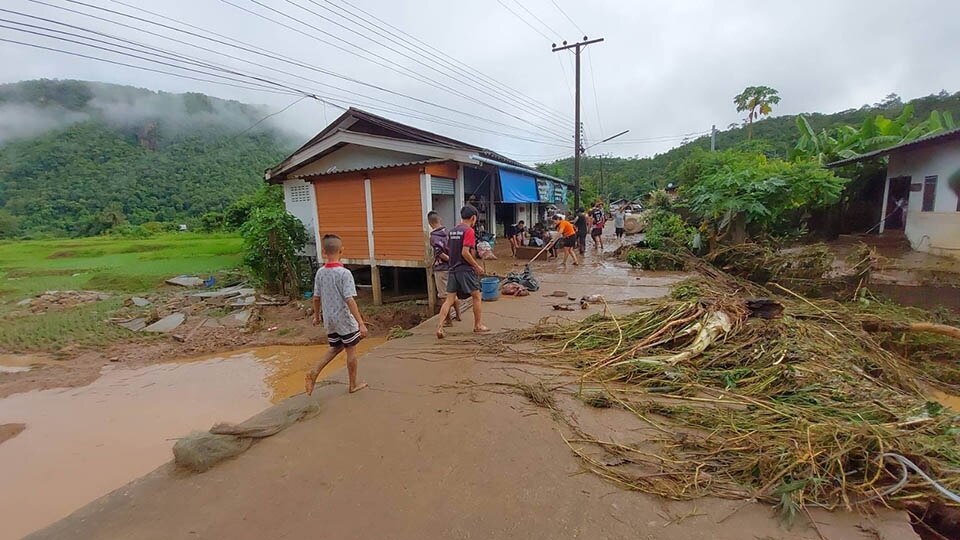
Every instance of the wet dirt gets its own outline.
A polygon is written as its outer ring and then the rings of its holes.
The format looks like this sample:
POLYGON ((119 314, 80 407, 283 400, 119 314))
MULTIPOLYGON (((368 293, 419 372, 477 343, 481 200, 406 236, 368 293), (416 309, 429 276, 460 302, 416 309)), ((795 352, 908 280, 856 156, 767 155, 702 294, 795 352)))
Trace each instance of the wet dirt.
POLYGON ((54 362, 52 359, 43 355, 21 354, 0 354, 0 373, 18 373, 30 371, 36 366, 43 365, 48 365, 54 362))
MULTIPOLYGON (((238 422, 287 397, 303 391, 303 375, 327 349, 327 345, 306 346, 271 346, 183 359, 135 369, 107 366, 99 378, 83 388, 60 388, 16 394, 0 400, 0 442, 8 424, 26 425, 26 429, 0 445, 0 478, 4 479, 0 495, 0 538, 17 538, 66 516, 75 509, 148 472, 170 459, 174 439, 196 429, 205 429, 220 421, 238 422)), ((327 378, 343 367, 345 360, 343 354, 320 375, 327 378)), ((386 338, 371 338, 361 342, 361 353, 377 346, 386 338)))
POLYGON ((936 401, 942 405, 951 409, 957 412, 960 412, 960 396, 952 394, 933 388, 926 388, 925 393, 928 397, 936 401))

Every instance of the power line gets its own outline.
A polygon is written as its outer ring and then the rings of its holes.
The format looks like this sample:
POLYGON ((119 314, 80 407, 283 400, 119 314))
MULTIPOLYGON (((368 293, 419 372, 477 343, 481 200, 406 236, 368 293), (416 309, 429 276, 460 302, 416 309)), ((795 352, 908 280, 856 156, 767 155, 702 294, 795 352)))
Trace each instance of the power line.
MULTIPOLYGON (((570 119, 567 115, 529 96, 490 76, 446 53, 424 41, 397 27, 356 5, 347 0, 339 0, 339 3, 345 4, 398 33, 410 38, 413 42, 398 36, 401 40, 425 51, 431 51, 457 65, 466 73, 476 73, 495 85, 529 102, 533 105, 549 110, 558 117, 569 121, 570 119)), ((327 3, 333 5, 339 9, 346 9, 329 0, 322 0, 327 3)), ((375 27, 383 29, 383 27, 371 22, 375 27)))
MULTIPOLYGON (((336 105, 332 100, 344 98, 325 96, 320 97, 305 90, 285 86, 279 82, 225 68, 147 45, 131 42, 138 46, 156 51, 161 54, 147 53, 177 62, 186 62, 190 64, 241 76, 255 79, 259 87, 270 85, 277 86, 291 94, 298 94, 336 105)), ((520 136, 462 123, 456 123, 444 118, 435 116, 431 118, 420 115, 374 106, 364 105, 369 108, 449 126, 488 133, 548 145, 563 146, 562 144, 520 136)), ((161 61, 151 58, 81 42, 75 40, 7 26, 0 25, 1 27, 77 44, 168 66, 240 82, 241 80, 161 61)), ((144 52, 129 47, 86 36, 16 21, 1 19, 3 21, 75 37, 137 52, 144 52)), ((80 29, 82 30, 106 36, 116 40, 132 43, 127 40, 92 30, 80 29)), ((53 22, 73 27, 72 24, 53 22)), ((1 8, 0 11, 11 12, 1 8)), ((348 106, 340 106, 346 110, 348 106)))
MULTIPOLYGON (((429 69, 445 77, 449 77, 492 98, 503 101, 524 112, 540 118, 545 121, 556 123, 563 126, 561 121, 525 104, 518 104, 514 98, 507 96, 506 101, 502 92, 498 94, 487 88, 479 86, 469 78, 464 78, 458 73, 447 66, 440 64, 446 71, 442 71, 426 62, 420 58, 427 58, 421 53, 414 50, 415 57, 403 51, 377 40, 362 32, 358 31, 292 0, 286 0, 286 2, 338 27, 362 38, 429 69)), ((319 4, 316 0, 308 0, 314 5, 331 13, 335 12, 319 4)), ((381 37, 389 37, 375 31, 373 32, 381 37)), ((336 14, 338 17, 346 19, 342 15, 336 14)), ((350 23, 359 26, 356 22, 350 21, 350 23)), ((367 30, 370 28, 362 27, 367 30)))
POLYGON ((547 24, 529 9, 520 2, 520 0, 513 0, 515 4, 516 4, 528 14, 532 17, 547 29, 558 37, 562 40, 562 35, 550 26, 547 24))
POLYGON ((605 133, 600 114, 598 94, 596 84, 594 67, 592 63, 592 56, 587 48, 587 55, 591 78, 595 108, 599 128, 601 133, 605 133))
MULTIPOLYGON (((344 40, 352 46, 383 61, 378 62, 353 51, 309 33, 303 31, 284 23, 238 5, 229 0, 219 0, 222 2, 258 17, 299 33, 310 38, 338 49, 395 72, 404 76, 447 91, 464 99, 489 108, 500 113, 549 132, 561 137, 563 136, 549 129, 469 95, 436 80, 418 73, 415 74, 401 67, 386 57, 344 40)), ((258 0, 248 0, 261 7, 305 26, 325 35, 340 39, 336 36, 318 27, 264 4, 258 0)), ((72 2, 77 0, 66 0, 72 2)))
MULTIPOLYGON (((444 110, 521 131, 528 130, 458 110, 346 76, 328 70, 304 63, 292 58, 270 52, 233 38, 205 30, 199 27, 147 10, 138 9, 148 14, 234 42, 232 43, 147 19, 105 8, 83 4, 107 12, 154 25, 205 40, 319 72, 354 83, 444 110)), ((121 22, 61 6, 46 3, 40 0, 28 0, 34 3, 56 8, 166 39, 184 45, 203 50, 229 58, 288 74, 314 83, 388 104, 392 103, 346 89, 266 66, 252 61, 181 40, 121 22)), ((127 7, 133 7, 116 0, 111 0, 127 7)), ((541 133, 531 131, 532 134, 541 135, 541 133)))
POLYGON ((577 24, 561 7, 556 0, 550 0, 557 9, 578 31, 582 35, 586 34, 577 24))
POLYGON ((497 0, 499 4, 520 20, 529 27, 546 39, 546 40, 551 41, 551 38, 539 29, 532 25, 528 20, 517 13, 501 0, 497 0))
POLYGON ((186 75, 179 73, 172 72, 101 58, 72 51, 4 38, 0 38, 0 41, 34 48, 61 53, 77 57, 84 58, 121 66, 193 80, 218 84, 251 90, 261 91, 276 94, 289 95, 289 93, 228 83, 186 75))

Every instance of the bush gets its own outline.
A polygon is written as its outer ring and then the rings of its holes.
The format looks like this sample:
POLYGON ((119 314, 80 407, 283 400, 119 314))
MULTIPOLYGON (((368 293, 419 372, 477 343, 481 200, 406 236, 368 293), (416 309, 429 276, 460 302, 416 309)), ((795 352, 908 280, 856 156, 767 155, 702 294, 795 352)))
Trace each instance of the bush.
POLYGON ((656 212, 649 218, 645 233, 645 243, 650 249, 665 251, 674 251, 686 249, 691 245, 696 230, 685 223, 679 215, 671 212, 661 210, 656 212))
POLYGON ((298 255, 305 245, 307 238, 307 232, 302 222, 292 215, 281 209, 268 207, 253 209, 250 218, 241 228, 245 250, 244 261, 254 278, 267 289, 290 295, 298 295, 303 282, 308 279, 309 270, 303 258, 298 255))
POLYGON ((684 259, 672 253, 651 249, 637 249, 627 253, 626 260, 632 267, 648 270, 673 271, 686 270, 686 265, 684 259))
POLYGON ((152 236, 152 232, 142 225, 134 225, 124 224, 112 228, 105 232, 106 235, 128 238, 144 239, 152 236))

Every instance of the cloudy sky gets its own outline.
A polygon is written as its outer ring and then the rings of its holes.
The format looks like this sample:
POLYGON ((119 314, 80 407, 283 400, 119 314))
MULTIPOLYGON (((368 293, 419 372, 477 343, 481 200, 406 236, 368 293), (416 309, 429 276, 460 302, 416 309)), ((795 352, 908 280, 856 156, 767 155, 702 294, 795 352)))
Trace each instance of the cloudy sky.
MULTIPOLYGON (((906 98, 960 89, 960 71, 950 67, 952 51, 960 50, 956 21, 960 19, 960 1, 816 0, 774 2, 666 0, 483 0, 442 2, 422 0, 132 0, 4 0, 0 5, 0 40, 18 41, 220 82, 193 80, 0 41, 0 83, 39 78, 96 80, 175 92, 192 91, 283 109, 307 92, 327 100, 302 99, 276 118, 307 137, 341 112, 338 106, 353 105, 459 139, 486 146, 529 163, 570 154, 573 110, 573 54, 551 52, 551 43, 583 37, 604 37, 606 41, 589 47, 583 58, 583 115, 587 144, 627 129, 629 134, 589 150, 622 156, 651 155, 677 145, 683 136, 740 121, 731 99, 747 85, 767 85, 778 89, 783 100, 774 113, 831 112, 876 102, 892 91, 906 98), (29 30, 50 36, 52 29, 106 41, 93 43, 104 48, 149 46, 135 54, 174 65, 164 65, 8 28, 24 29, 23 23, 40 26, 29 30), (197 36, 226 41, 241 40, 240 49, 197 36), (103 9, 134 15, 139 20, 111 13, 103 9), (192 32, 187 34, 151 22, 192 32)), ((88 43, 86 38, 62 34, 58 37, 88 43)))

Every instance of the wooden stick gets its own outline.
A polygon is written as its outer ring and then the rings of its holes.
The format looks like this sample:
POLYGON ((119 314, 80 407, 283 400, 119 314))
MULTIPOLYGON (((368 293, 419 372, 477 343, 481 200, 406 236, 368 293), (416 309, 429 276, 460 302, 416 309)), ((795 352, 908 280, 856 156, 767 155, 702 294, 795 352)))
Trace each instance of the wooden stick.
POLYGON ((534 262, 540 255, 546 251, 556 243, 561 237, 557 237, 545 245, 527 264, 534 262))

